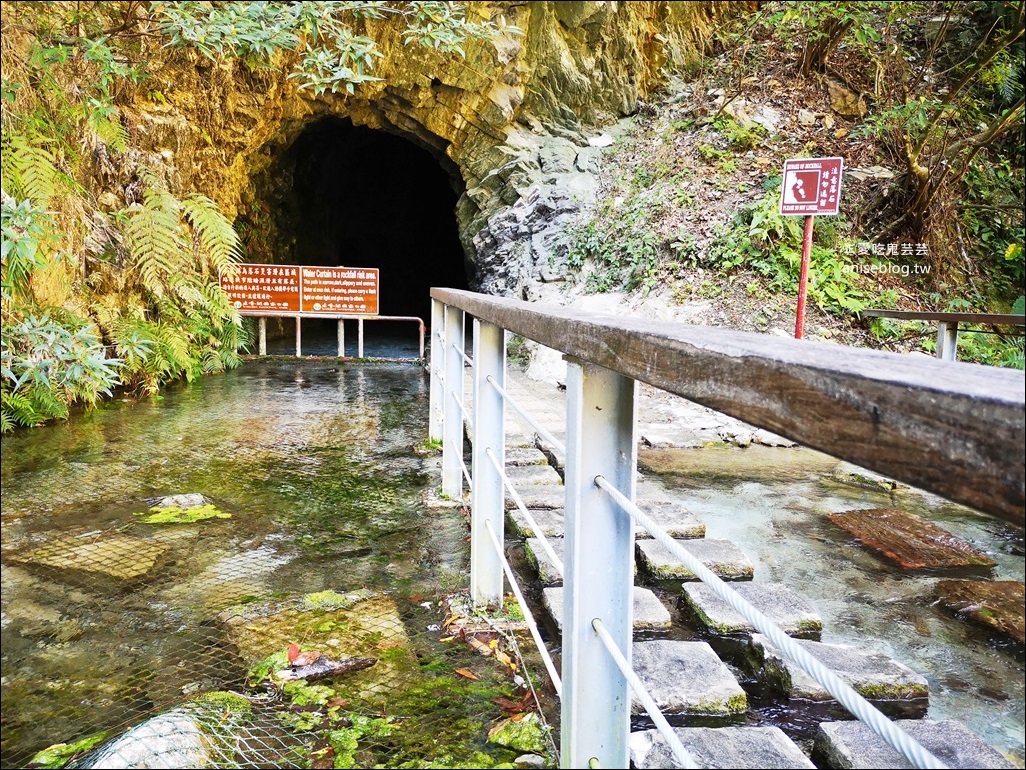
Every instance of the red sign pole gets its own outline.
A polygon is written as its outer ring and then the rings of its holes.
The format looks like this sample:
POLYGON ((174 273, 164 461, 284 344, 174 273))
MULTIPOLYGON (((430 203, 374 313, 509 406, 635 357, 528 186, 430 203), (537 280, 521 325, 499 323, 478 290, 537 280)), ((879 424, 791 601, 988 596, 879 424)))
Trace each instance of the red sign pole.
POLYGON ((809 268, 813 235, 814 214, 805 216, 799 285, 795 332, 795 338, 799 340, 803 337, 809 268))

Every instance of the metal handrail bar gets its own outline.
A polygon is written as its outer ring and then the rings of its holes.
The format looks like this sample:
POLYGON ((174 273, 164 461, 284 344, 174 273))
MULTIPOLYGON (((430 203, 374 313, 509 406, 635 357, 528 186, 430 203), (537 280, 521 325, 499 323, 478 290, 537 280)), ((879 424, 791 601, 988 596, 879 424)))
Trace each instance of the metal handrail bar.
POLYGON ((544 439, 560 453, 565 456, 566 452, 564 443, 559 441, 532 416, 519 405, 508 392, 495 382, 494 377, 488 376, 486 379, 506 402, 512 406, 539 434, 544 439))
POLYGON ((471 474, 469 470, 465 461, 462 457, 459 457, 462 473, 463 476, 466 481, 469 490, 473 490, 471 474))
POLYGON ((805 341, 781 339, 769 335, 635 317, 617 316, 449 289, 432 288, 432 298, 460 312, 564 352, 570 359, 594 365, 690 400, 813 448, 1022 526, 1026 496, 1026 426, 1023 372, 1004 369, 913 358, 895 353, 805 341))
POLYGON ((718 596, 726 602, 771 641, 773 645, 808 673, 849 711, 917 768, 947 768, 945 764, 906 732, 896 725, 821 662, 806 651, 764 614, 742 597, 676 541, 663 529, 603 477, 598 475, 594 480, 596 485, 603 490, 638 524, 648 531, 654 539, 666 548, 718 596))
POLYGON ((503 570, 524 616, 530 632, 540 654, 558 698, 562 696, 562 681, 555 668, 554 663, 541 637, 539 629, 523 595, 501 546, 490 522, 486 521, 485 525, 502 565, 503 570))
POLYGON ((542 548, 553 563, 562 578, 564 572, 564 563, 555 553, 541 529, 532 515, 526 507, 521 498, 490 448, 487 448, 486 454, 500 476, 504 485, 516 504, 527 520, 532 530, 540 541, 542 548))
POLYGON ((594 618, 591 624, 606 649, 651 718, 657 729, 667 742, 675 760, 684 768, 697 768, 701 767, 693 756, 684 746, 643 683, 634 671, 599 618, 594 618))

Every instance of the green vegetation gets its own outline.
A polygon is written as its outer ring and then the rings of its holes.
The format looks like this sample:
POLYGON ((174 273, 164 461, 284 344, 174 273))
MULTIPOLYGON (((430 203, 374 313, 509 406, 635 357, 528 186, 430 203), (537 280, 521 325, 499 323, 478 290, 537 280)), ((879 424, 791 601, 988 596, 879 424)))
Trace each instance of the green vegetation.
MULTIPOLYGON (((797 292, 803 218, 779 216, 779 167, 789 157, 842 155, 848 168, 870 166, 887 172, 874 180, 847 177, 841 217, 817 218, 811 260, 809 298, 820 310, 855 328, 861 310, 871 307, 1009 312, 1024 293, 1024 179, 1023 118, 1024 2, 937 4, 921 2, 770 2, 717 28, 714 49, 685 72, 687 98, 675 92, 661 110, 643 113, 610 158, 611 178, 595 213, 568 233, 568 263, 589 291, 649 291, 665 285, 675 295, 738 301, 735 282, 762 305, 774 297, 797 292), (756 116, 765 107, 778 117, 756 116)), ((1021 339, 991 335, 963 335, 959 359, 1021 367, 1021 339)), ((870 330, 881 344, 907 337, 909 326, 887 327, 874 322, 870 330)), ((928 351, 934 342, 924 335, 921 347, 928 351)))
POLYGON ((231 514, 219 510, 212 504, 207 504, 186 508, 171 506, 150 508, 150 513, 141 513, 135 514, 140 517, 139 522, 147 524, 167 524, 192 523, 212 518, 231 518, 231 514))
POLYGON ((63 767, 74 758, 87 752, 106 738, 108 733, 101 733, 70 743, 60 743, 52 745, 38 752, 31 761, 32 767, 43 768, 47 770, 56 770, 63 767))
POLYGON ((240 363, 237 351, 249 341, 237 313, 218 284, 242 257, 239 237, 218 203, 195 190, 181 189, 172 154, 142 143, 135 107, 140 99, 166 105, 167 97, 151 83, 152 71, 171 65, 193 70, 195 59, 239 59, 251 72, 274 67, 309 91, 354 94, 361 84, 380 79, 371 73, 380 54, 374 39, 361 33, 380 20, 398 18, 404 42, 459 56, 464 40, 494 35, 499 29, 489 22, 467 19, 464 5, 420 0, 406 3, 320 2, 13 3, 5 5, 2 23, 2 195, 2 431, 68 417, 71 404, 90 406, 117 387, 153 395, 167 382, 230 369, 240 363))

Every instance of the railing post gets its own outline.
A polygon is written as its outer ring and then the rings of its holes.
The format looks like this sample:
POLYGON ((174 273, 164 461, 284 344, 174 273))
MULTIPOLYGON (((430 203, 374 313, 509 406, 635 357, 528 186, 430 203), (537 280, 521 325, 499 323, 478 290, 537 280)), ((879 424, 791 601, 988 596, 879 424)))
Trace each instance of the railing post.
POLYGON ((445 306, 445 340, 446 348, 444 357, 445 367, 443 406, 443 448, 442 493, 458 501, 462 498, 463 481, 462 471, 464 426, 461 408, 463 401, 464 387, 463 360, 456 348, 462 349, 464 342, 464 312, 454 306, 445 306))
POLYGON ((505 332, 501 327, 474 319, 473 362, 473 390, 471 532, 471 594, 475 607, 501 604, 503 593, 503 566, 485 524, 490 522, 496 538, 500 544, 504 542, 504 485, 498 470, 486 454, 490 449, 500 468, 504 466, 504 400, 488 381, 489 376, 501 387, 505 387, 505 332))
POLYGON ((430 380, 429 417, 429 440, 437 441, 442 439, 442 401, 444 390, 444 304, 438 300, 431 299, 430 380))
POLYGON ((364 319, 359 317, 358 322, 358 358, 364 358, 364 319))
POLYGON ((260 356, 266 356, 267 352, 267 321, 266 317, 258 317, 258 352, 260 356))
POLYGON ((295 354, 298 359, 302 356, 301 335, 301 316, 297 315, 295 318, 296 322, 295 333, 295 354))
POLYGON ((936 357, 939 359, 953 361, 957 360, 956 349, 957 351, 958 326, 958 322, 939 322, 936 344, 936 357))
POLYGON ((341 358, 345 356, 345 342, 344 319, 340 318, 337 321, 337 355, 341 358))
POLYGON ((632 595, 634 550, 631 520, 595 483, 596 476, 601 475, 633 501, 636 460, 634 429, 636 420, 635 381, 604 368, 568 358, 565 535, 566 539, 562 652, 561 763, 564 768, 587 768, 596 760, 600 768, 628 768, 627 736, 629 731, 630 699, 627 683, 590 624, 599 617, 627 660, 631 660, 633 613, 632 595))

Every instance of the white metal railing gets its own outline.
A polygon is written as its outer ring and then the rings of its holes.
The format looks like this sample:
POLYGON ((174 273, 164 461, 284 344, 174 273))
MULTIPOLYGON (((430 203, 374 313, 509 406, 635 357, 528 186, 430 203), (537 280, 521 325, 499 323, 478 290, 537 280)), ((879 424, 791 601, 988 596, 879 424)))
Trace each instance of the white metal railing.
MULTIPOLYGON (((445 331, 432 335, 432 397, 431 438, 443 438, 443 493, 462 496, 464 424, 470 432, 472 451, 471 488, 471 595, 476 606, 498 605, 503 597, 503 575, 510 581, 561 698, 561 767, 627 767, 630 710, 628 688, 633 689, 669 745, 677 761, 688 767, 693 761, 630 667, 633 631, 634 525, 641 526, 858 718, 918 768, 945 766, 714 574, 633 503, 636 462, 636 380, 619 371, 568 355, 567 400, 567 440, 564 446, 510 396, 505 387, 505 329, 495 321, 511 318, 514 332, 525 335, 525 328, 541 328, 542 343, 552 346, 556 328, 543 310, 512 308, 527 304, 446 290, 433 290, 432 320, 445 331), (559 559, 505 472, 505 410, 507 403, 531 425, 545 441, 565 454, 564 559, 559 559), (512 498, 565 582, 561 675, 557 675, 504 553, 504 492, 512 498), (435 296, 435 292, 467 306, 487 309, 474 317, 473 356, 464 352, 464 310, 435 296), (472 370, 472 419, 464 420, 464 365, 472 370), (588 526, 580 526, 586 510, 588 526)), ((1000 392, 993 418, 1021 428, 1022 387, 1003 375, 992 387, 1000 392)), ((993 509, 1006 518, 998 484, 1010 482, 1015 493, 1014 470, 983 467, 990 475, 993 509)), ((823 380, 797 378, 815 398, 852 398, 847 391, 823 380)), ((582 322, 600 358, 615 346, 594 335, 604 322, 615 335, 623 326, 589 317, 582 322)), ((859 362, 848 368, 831 360, 829 373, 875 386, 874 375, 859 362)), ((953 407, 963 411, 963 398, 980 399, 990 383, 971 383, 952 394, 953 407)), ((787 351, 784 363, 803 372, 818 367, 787 351)), ((751 390, 742 390, 736 401, 739 411, 751 408, 751 390)), ((887 382, 894 392, 906 396, 910 388, 887 382)), ((728 355, 743 359, 731 337, 728 355)), ((978 490, 957 491, 968 502, 978 490)), ((870 413, 875 427, 880 419, 875 405, 870 413)), ((719 350, 701 352, 714 360, 719 350)), ((913 375, 913 388, 925 388, 913 375)), ((660 387, 656 375, 645 381, 660 387)))
POLYGON ((364 358, 364 321, 415 322, 418 326, 418 343, 419 359, 423 359, 425 354, 425 335, 426 327, 422 318, 410 316, 363 315, 320 313, 269 313, 262 311, 242 311, 239 315, 258 318, 258 355, 267 355, 267 331, 266 322, 268 317, 293 318, 295 322, 295 357, 302 357, 302 319, 337 320, 337 357, 345 357, 345 320, 357 320, 357 358, 364 358))

